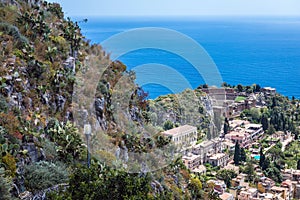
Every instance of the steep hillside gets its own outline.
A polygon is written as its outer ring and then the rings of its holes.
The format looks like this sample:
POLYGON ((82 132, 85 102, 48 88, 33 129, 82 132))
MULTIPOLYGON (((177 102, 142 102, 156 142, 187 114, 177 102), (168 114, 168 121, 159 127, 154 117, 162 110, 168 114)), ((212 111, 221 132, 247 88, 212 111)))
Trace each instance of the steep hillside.
MULTIPOLYGON (((137 169, 135 173, 126 173, 126 167, 116 164, 119 168, 106 164, 116 159, 116 155, 108 153, 98 146, 96 142, 105 140, 109 143, 108 147, 118 147, 137 153, 148 153, 152 156, 156 156, 153 146, 164 147, 169 141, 159 133, 160 129, 153 126, 149 117, 152 113, 146 100, 147 95, 142 90, 134 84, 135 73, 126 71, 126 66, 119 62, 111 62, 108 56, 99 45, 91 45, 87 39, 81 34, 79 24, 85 22, 73 22, 69 18, 65 19, 60 5, 43 1, 1 0, 0 8, 0 137, 0 199, 30 199, 34 196, 38 199, 44 199, 45 195, 51 199, 126 199, 130 198, 139 199, 179 199, 184 197, 201 196, 201 183, 198 178, 192 177, 179 159, 170 162, 168 166, 158 169, 155 173, 151 173, 147 170, 137 169), (97 119, 92 123, 100 129, 93 137, 93 154, 90 168, 86 168, 86 159, 87 149, 83 139, 83 123, 97 119), (100 74, 90 70, 90 64, 103 66, 103 59, 108 67, 101 70, 101 77, 96 77, 97 83, 92 78, 88 79, 97 87, 88 89, 90 81, 80 82, 90 76, 100 74), (127 95, 124 107, 118 107, 117 100, 127 95), (119 86, 128 86, 131 90, 125 91, 119 86), (79 95, 80 87, 81 83, 85 86, 83 91, 79 95), (94 114, 85 117, 85 112, 94 114), (92 97, 89 102, 84 100, 88 97, 92 97), (149 137, 149 133, 155 133, 152 138, 149 137), (105 137, 100 134, 105 133, 105 137)), ((195 122, 206 119, 190 116, 195 122)), ((182 119, 181 124, 186 123, 186 119, 182 119)))

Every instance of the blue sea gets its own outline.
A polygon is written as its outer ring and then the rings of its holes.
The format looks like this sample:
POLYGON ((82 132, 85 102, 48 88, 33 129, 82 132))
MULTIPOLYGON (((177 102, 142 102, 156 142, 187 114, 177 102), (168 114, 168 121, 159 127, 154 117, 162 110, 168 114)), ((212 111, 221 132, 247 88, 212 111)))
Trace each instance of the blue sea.
MULTIPOLYGON (((155 17, 151 18, 139 17, 135 18, 109 17, 103 18, 88 18, 88 23, 79 23, 83 33, 93 43, 101 43, 110 37, 131 29, 147 27, 158 27, 170 29, 177 31, 189 37, 194 40, 202 46, 215 63, 219 71, 223 81, 233 85, 241 84, 246 85, 251 85, 255 83, 265 86, 275 87, 278 92, 286 96, 300 98, 300 17, 194 17, 178 18, 174 17, 166 18, 161 18, 155 17)), ((128 52, 117 59, 124 63, 129 70, 138 68, 137 79, 137 83, 141 85, 145 91, 148 91, 150 98, 154 98, 160 95, 170 93, 174 91, 169 86, 156 81, 143 82, 142 66, 145 66, 144 73, 153 73, 152 76, 162 77, 170 80, 169 84, 174 84, 175 88, 180 88, 179 76, 184 78, 193 89, 199 85, 205 83, 204 78, 198 75, 191 63, 179 56, 171 52, 153 48, 146 48, 128 52), (174 76, 167 71, 151 70, 146 66, 152 63, 157 67, 162 66, 162 68, 166 66, 175 70, 174 76)), ((198 52, 194 52, 194 48, 185 53, 196 56, 198 52)), ((174 40, 175 45, 178 41, 174 40)), ((78 17, 77 21, 81 21, 78 17)))

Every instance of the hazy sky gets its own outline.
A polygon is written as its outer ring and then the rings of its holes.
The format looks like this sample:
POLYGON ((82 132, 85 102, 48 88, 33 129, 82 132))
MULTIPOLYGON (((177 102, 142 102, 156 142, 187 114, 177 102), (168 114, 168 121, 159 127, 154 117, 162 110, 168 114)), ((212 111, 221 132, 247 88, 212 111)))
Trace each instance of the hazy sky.
POLYGON ((51 2, 57 2, 61 4, 67 16, 135 16, 139 15, 146 16, 182 16, 205 15, 300 15, 300 0, 80 0, 76 1, 72 0, 48 0, 51 2))

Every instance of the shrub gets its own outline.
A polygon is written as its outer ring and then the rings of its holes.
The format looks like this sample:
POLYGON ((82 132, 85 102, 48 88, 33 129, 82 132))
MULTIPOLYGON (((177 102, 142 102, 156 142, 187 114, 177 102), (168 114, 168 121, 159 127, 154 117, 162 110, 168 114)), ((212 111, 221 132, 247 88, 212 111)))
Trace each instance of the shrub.
POLYGON ((84 166, 78 167, 70 179, 70 186, 67 193, 72 194, 72 199, 145 199, 150 190, 150 178, 149 173, 142 177, 138 174, 133 174, 120 170, 110 169, 106 167, 101 166, 91 166, 90 170, 84 166))
POLYGON ((9 113, 5 114, 7 113, 0 113, 0 126, 4 127, 7 131, 9 134, 14 135, 19 129, 19 123, 18 119, 14 116, 14 113, 10 112, 9 113))
POLYGON ((3 200, 11 200, 12 198, 10 192, 12 188, 12 185, 10 180, 6 177, 5 176, 5 170, 2 168, 0 168, 0 199, 3 200))
POLYGON ((8 23, 1 22, 0 25, 0 31, 2 31, 8 35, 14 36, 13 37, 16 41, 17 47, 20 48, 25 47, 25 45, 29 43, 27 38, 22 35, 20 34, 22 33, 20 33, 18 28, 8 23))
POLYGON ((6 154, 6 155, 2 157, 2 161, 5 165, 6 169, 8 170, 8 174, 13 177, 15 176, 16 170, 16 161, 14 157, 10 154, 6 154))
POLYGON ((71 122, 61 123, 60 123, 56 120, 52 120, 48 127, 47 133, 50 138, 50 140, 58 145, 57 150, 58 155, 61 160, 66 162, 70 162, 74 160, 79 159, 84 151, 83 143, 78 130, 71 122))
POLYGON ((42 141, 42 145, 46 158, 47 161, 53 161, 57 159, 58 157, 58 153, 57 153, 55 144, 47 139, 46 139, 42 141))
POLYGON ((42 162, 33 163, 29 165, 25 166, 25 184, 26 188, 30 191, 35 192, 45 189, 58 184, 67 182, 68 180, 68 172, 65 166, 61 163, 53 163, 44 161, 40 161, 42 162))
POLYGON ((0 112, 7 112, 8 108, 8 105, 6 100, 5 97, 4 98, 1 94, 0 97, 0 112))

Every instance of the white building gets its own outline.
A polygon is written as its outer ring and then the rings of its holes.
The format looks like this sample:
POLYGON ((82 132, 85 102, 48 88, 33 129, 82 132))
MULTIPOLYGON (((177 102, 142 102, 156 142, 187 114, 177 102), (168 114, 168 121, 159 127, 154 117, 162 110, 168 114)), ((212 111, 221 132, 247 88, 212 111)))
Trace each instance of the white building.
POLYGON ((208 161, 211 165, 216 166, 218 166, 223 167, 227 165, 229 158, 229 156, 227 154, 223 153, 219 153, 215 154, 213 156, 209 157, 208 161))
POLYGON ((200 160, 201 162, 200 155, 191 154, 191 153, 186 156, 183 156, 182 159, 186 167, 192 170, 195 169, 200 166, 200 160))
POLYGON ((264 87, 263 89, 262 87, 262 92, 263 92, 268 95, 275 95, 276 93, 276 89, 271 87, 264 87))
POLYGON ((172 142, 178 147, 183 149, 181 150, 185 150, 189 148, 190 148, 196 144, 197 140, 197 128, 193 126, 188 125, 184 125, 184 126, 177 127, 163 132, 163 134, 172 138, 172 142))

